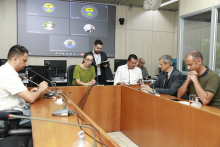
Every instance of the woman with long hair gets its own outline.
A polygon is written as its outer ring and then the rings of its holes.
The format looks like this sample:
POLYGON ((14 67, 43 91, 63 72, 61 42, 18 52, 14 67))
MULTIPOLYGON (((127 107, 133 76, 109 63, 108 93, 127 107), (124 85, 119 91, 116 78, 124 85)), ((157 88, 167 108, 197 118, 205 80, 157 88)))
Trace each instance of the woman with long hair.
POLYGON ((84 86, 95 85, 96 81, 95 80, 96 75, 94 66, 91 65, 93 61, 93 55, 90 53, 86 53, 84 56, 82 64, 76 66, 74 70, 73 77, 72 85, 80 86, 84 86))

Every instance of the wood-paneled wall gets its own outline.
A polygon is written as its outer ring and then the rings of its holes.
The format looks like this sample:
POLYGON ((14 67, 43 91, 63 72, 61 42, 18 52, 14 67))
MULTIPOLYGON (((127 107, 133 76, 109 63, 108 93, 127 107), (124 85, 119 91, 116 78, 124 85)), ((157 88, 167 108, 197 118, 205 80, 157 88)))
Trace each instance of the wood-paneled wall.
MULTIPOLYGON (((116 21, 115 52, 115 59, 127 59, 128 55, 132 53, 136 54, 140 59, 140 57, 145 58, 146 62, 145 66, 148 70, 149 74, 153 76, 158 73, 158 59, 161 55, 166 54, 170 54, 174 58, 176 58, 177 52, 177 40, 178 12, 164 11, 146 11, 142 8, 133 7, 129 12, 128 7, 124 6, 120 6, 120 12, 118 5, 116 8, 116 20, 118 20, 118 18, 125 18, 125 22, 123 26, 116 21)), ((16 0, 0 0, 0 58, 6 58, 9 48, 15 44, 17 44, 17 19, 16 0)), ((44 59, 51 60, 67 60, 67 66, 75 64, 79 64, 82 62, 82 58, 72 57, 36 57, 30 56, 28 62, 29 65, 43 65, 44 59)), ((110 57, 110 65, 113 72, 114 70, 114 59, 110 57)), ((104 44, 103 48, 106 46, 104 44)))

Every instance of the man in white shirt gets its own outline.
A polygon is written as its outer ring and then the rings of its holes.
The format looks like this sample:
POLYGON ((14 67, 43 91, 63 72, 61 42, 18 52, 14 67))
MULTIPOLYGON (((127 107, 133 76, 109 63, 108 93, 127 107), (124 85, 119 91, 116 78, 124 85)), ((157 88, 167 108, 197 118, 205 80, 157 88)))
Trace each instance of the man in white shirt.
POLYGON ((94 42, 94 46, 93 51, 89 52, 93 54, 93 60, 92 64, 95 68, 96 73, 97 77, 96 80, 98 84, 102 84, 106 83, 106 68, 109 68, 109 63, 104 64, 100 65, 101 62, 109 60, 108 59, 106 53, 101 51, 102 50, 103 42, 99 39, 94 42))
POLYGON ((133 54, 129 55, 127 62, 128 63, 119 67, 118 68, 115 74, 114 85, 124 85, 137 84, 139 80, 143 78, 142 75, 141 69, 136 66, 137 62, 138 59, 136 55, 133 54))
POLYGON ((28 56, 28 51, 25 47, 18 45, 14 45, 16 46, 11 47, 9 51, 6 64, 1 66, 0 69, 0 110, 19 110, 25 112, 23 113, 28 115, 28 114, 30 110, 31 109, 27 110, 28 109, 25 104, 25 102, 30 103, 34 103, 39 97, 44 90, 48 87, 48 83, 44 81, 40 83, 40 85, 39 89, 35 88, 34 88, 30 91, 25 87, 20 78, 17 72, 23 69, 24 69, 27 64, 28 56))

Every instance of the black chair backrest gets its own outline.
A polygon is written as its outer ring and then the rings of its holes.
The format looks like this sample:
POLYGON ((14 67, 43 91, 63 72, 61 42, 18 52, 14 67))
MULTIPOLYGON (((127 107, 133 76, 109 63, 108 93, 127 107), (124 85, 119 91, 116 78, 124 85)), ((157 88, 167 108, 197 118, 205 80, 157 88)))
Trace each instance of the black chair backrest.
POLYGON ((113 77, 112 72, 109 66, 108 68, 107 66, 106 71, 106 80, 113 80, 113 77))
POLYGON ((68 85, 72 85, 73 76, 74 70, 76 65, 70 65, 67 70, 67 83, 68 85))

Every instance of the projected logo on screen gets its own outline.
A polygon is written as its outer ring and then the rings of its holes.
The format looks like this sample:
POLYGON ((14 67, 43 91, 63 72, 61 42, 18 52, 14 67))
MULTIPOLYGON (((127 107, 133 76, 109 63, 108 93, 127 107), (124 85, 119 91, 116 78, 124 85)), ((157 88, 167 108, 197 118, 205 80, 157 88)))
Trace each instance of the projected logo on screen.
POLYGON ((42 27, 43 25, 44 29, 49 30, 53 30, 55 28, 55 24, 51 21, 45 21, 45 23, 44 21, 42 27))
POLYGON ((69 39, 68 39, 64 41, 64 46, 67 48, 72 48, 76 46, 76 44, 73 40, 69 39))
POLYGON ((49 13, 54 12, 55 8, 53 5, 54 4, 46 3, 43 5, 43 9, 44 11, 49 13))
POLYGON ((91 8, 86 8, 86 15, 89 16, 93 16, 93 9, 91 8))
POLYGON ((90 5, 86 5, 88 6, 83 6, 81 9, 81 14, 86 18, 95 18, 98 14, 98 10, 94 7, 90 5))
POLYGON ((86 24, 84 27, 84 29, 86 32, 90 32, 90 33, 95 31, 95 29, 94 25, 90 24, 86 24))

